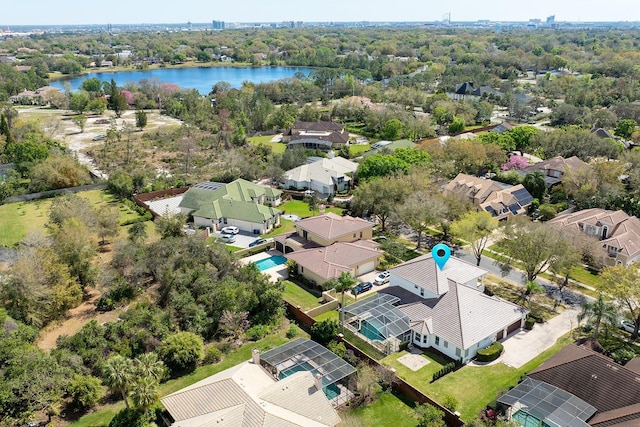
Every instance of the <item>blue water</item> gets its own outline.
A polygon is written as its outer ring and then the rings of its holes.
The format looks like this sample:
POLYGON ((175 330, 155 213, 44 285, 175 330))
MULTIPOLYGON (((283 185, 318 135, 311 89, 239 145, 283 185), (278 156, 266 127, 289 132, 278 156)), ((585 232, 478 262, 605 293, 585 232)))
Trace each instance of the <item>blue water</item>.
MULTIPOLYGON (((361 322, 361 328, 359 332, 363 335, 369 339, 373 341, 383 341, 386 339, 373 324, 368 322, 366 319, 361 322)), ((352 326, 356 328, 358 327, 358 321, 351 323, 352 326)))
POLYGON ((333 399, 341 394, 341 390, 336 384, 332 384, 328 386, 323 388, 323 391, 328 399, 329 400, 333 399))
POLYGON ((258 267, 259 271, 263 271, 276 266, 281 265, 286 263, 287 259, 286 257, 275 255, 277 256, 272 256, 255 262, 256 266, 258 267))
POLYGON ((514 421, 525 427, 549 427, 547 424, 542 422, 535 417, 526 413, 522 411, 519 411, 512 415, 513 422, 514 421))
POLYGON ((302 72, 306 77, 311 72, 311 68, 299 67, 202 67, 198 68, 165 68, 161 69, 90 73, 74 78, 52 81, 49 85, 64 90, 64 85, 67 81, 73 90, 77 90, 85 79, 96 77, 102 81, 109 81, 113 78, 119 87, 131 82, 136 83, 144 79, 149 80, 153 79, 165 83, 173 83, 185 89, 197 89, 203 96, 210 92, 214 84, 221 81, 225 81, 235 88, 240 88, 244 81, 256 83, 267 82, 292 77, 298 72, 302 72))
POLYGON ((297 372, 306 372, 306 371, 315 373, 315 370, 312 365, 307 362, 303 362, 302 364, 295 365, 280 372, 279 377, 279 379, 283 379, 297 372))
MULTIPOLYGON (((279 379, 283 379, 297 372, 306 371, 311 372, 315 374, 316 372, 312 365, 307 362, 303 362, 302 364, 291 366, 293 367, 281 371, 279 375, 279 379)), ((323 391, 327 398, 330 400, 340 395, 341 391, 339 387, 335 384, 331 384, 323 388, 323 391)))

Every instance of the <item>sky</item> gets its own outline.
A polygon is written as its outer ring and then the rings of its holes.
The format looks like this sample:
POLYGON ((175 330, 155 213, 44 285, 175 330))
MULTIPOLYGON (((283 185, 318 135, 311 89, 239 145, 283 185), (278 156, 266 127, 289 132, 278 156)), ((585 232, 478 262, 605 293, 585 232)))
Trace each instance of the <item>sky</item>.
POLYGON ((556 15, 556 21, 640 21, 640 0, 519 0, 451 0, 445 1, 401 0, 244 0, 108 0, 103 2, 80 0, 0 0, 0 17, 0 29, 13 25, 49 25, 163 23, 210 22, 214 20, 229 22, 268 22, 297 21, 315 22, 366 21, 440 21, 446 13, 451 13, 451 21, 472 21, 481 20, 504 21, 527 21, 532 18, 544 19, 550 15, 556 15))

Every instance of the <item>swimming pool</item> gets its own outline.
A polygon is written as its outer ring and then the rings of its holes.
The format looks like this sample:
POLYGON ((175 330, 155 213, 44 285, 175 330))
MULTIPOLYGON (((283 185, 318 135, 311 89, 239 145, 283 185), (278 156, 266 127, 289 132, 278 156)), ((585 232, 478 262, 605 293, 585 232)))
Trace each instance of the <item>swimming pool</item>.
POLYGON ((259 270, 259 271, 263 271, 286 263, 287 258, 278 255, 274 255, 257 261, 255 263, 259 270))
POLYGON ((522 411, 518 411, 512 415, 512 420, 518 423, 524 427, 549 427, 549 425, 541 421, 532 415, 526 413, 522 411))
MULTIPOLYGON (((311 364, 307 362, 303 362, 303 363, 295 365, 289 368, 282 370, 279 374, 279 379, 283 379, 297 372, 306 371, 310 372, 314 375, 318 372, 311 364)), ((335 383, 327 386, 323 387, 323 391, 326 396, 330 400, 340 395, 341 391, 339 387, 335 383)))
MULTIPOLYGON (((366 320, 361 320, 361 327, 359 331, 363 335, 373 341, 384 341, 385 337, 381 334, 379 330, 373 323, 366 320)), ((356 321, 350 324, 357 329, 358 327, 358 322, 356 321)))

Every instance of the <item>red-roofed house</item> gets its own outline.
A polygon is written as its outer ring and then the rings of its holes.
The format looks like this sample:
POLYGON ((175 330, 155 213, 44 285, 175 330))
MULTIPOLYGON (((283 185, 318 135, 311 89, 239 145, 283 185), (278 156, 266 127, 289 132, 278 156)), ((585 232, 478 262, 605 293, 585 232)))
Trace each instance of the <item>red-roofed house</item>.
POLYGON ((557 217, 547 223, 552 226, 560 229, 568 227, 578 229, 584 233, 600 240, 603 248, 607 255, 604 261, 609 266, 620 264, 628 265, 633 262, 640 260, 640 220, 634 216, 630 216, 621 210, 613 211, 596 208, 592 208, 557 217))

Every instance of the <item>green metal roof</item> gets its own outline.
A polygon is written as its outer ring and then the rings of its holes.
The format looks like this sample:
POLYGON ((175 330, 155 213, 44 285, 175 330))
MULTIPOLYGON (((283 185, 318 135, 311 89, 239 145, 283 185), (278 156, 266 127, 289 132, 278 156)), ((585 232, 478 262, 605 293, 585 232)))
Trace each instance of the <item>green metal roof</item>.
POLYGON ((274 199, 280 195, 281 191, 269 187, 251 183, 245 180, 239 179, 213 191, 200 188, 191 188, 184 195, 180 206, 194 210, 193 215, 210 219, 232 218, 256 223, 260 223, 271 218, 279 213, 279 210, 268 206, 256 203, 255 199, 264 195, 267 199, 274 199))

